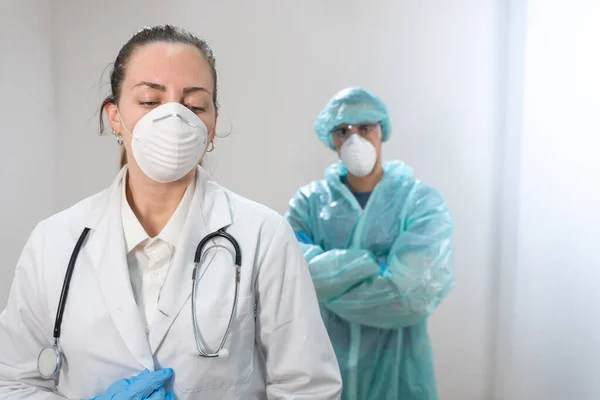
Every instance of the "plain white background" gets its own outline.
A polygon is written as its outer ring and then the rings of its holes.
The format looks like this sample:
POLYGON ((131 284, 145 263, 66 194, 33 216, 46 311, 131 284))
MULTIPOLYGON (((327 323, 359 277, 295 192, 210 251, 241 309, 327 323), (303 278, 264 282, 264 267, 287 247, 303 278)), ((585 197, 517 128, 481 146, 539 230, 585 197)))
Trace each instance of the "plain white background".
POLYGON ((600 114, 598 68, 589 63, 594 37, 600 37, 590 1, 545 1, 497 0, 363 1, 243 2, 153 1, 105 2, 11 0, 0 2, 0 81, 3 142, 0 148, 0 163, 5 190, 0 198, 0 252, 0 307, 5 303, 16 260, 30 230, 40 219, 108 186, 118 169, 118 148, 112 136, 98 136, 98 106, 108 91, 108 67, 125 41, 143 25, 171 23, 183 26, 206 38, 215 52, 220 79, 220 133, 231 135, 217 142, 208 164, 219 183, 284 213, 288 200, 299 186, 319 177, 336 156, 317 141, 312 128, 315 116, 335 91, 346 86, 365 86, 381 96, 391 111, 393 135, 384 149, 386 159, 402 159, 414 167, 416 175, 439 189, 449 202, 455 219, 458 285, 430 320, 441 399, 582 400, 596 398, 591 366, 600 351, 597 338, 600 324, 593 324, 592 307, 600 262, 592 248, 597 247, 599 211, 598 161, 595 157, 600 114))
POLYGON ((0 196, 0 253, 2 257, 0 264, 0 308, 4 307, 18 257, 28 235, 38 221, 57 211, 58 197, 56 167, 57 132, 55 123, 57 115, 56 103, 54 99, 55 80, 53 79, 52 50, 49 44, 50 20, 49 2, 19 1, 0 1, 0 176, 3 187, 0 196))
MULTIPOLYGON (((511 92, 511 101, 522 103, 521 112, 514 112, 509 120, 515 129, 509 132, 507 141, 521 144, 508 147, 510 162, 506 164, 508 178, 505 192, 515 210, 504 215, 505 237, 503 272, 500 302, 498 374, 495 394, 497 399, 558 400, 596 400, 600 398, 600 381, 597 376, 600 353, 600 250, 600 159, 598 155, 600 142, 600 2, 587 0, 529 0, 525 16, 526 28, 522 61, 524 66, 521 77, 513 69, 515 81, 522 79, 522 93, 511 92), (520 134, 515 134, 519 124, 522 128, 520 134)), ((519 22, 514 28, 522 30, 519 22)))

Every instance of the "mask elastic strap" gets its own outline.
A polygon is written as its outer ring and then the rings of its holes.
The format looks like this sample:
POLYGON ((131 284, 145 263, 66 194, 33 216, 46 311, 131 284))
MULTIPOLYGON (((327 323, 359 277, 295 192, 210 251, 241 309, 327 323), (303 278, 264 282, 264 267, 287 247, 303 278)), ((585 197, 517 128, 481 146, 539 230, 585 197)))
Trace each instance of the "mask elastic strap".
POLYGON ((122 117, 118 108, 117 109, 117 110, 121 123, 125 129, 130 135, 133 138, 135 138, 133 134, 131 132, 127 127, 122 117))

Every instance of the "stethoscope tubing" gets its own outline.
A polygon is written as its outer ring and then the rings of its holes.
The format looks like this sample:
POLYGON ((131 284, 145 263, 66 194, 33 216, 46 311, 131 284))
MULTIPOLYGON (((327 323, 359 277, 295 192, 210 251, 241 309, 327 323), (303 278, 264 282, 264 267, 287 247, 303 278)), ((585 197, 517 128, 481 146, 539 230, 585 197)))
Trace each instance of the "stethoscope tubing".
MULTIPOLYGON (((242 263, 241 250, 238 242, 233 236, 226 232, 225 227, 218 230, 205 236, 198 245, 195 252, 194 261, 194 268, 192 276, 193 283, 192 288, 192 315, 194 326, 194 334, 197 347, 200 356, 208 358, 214 358, 229 352, 223 352, 225 344, 230 333, 233 321, 237 308, 239 297, 240 272, 242 263), (203 249, 209 241, 219 237, 223 238, 230 242, 234 248, 235 254, 234 260, 235 264, 235 286, 234 299, 230 316, 225 333, 215 353, 207 353, 202 349, 201 336, 195 311, 197 301, 196 297, 197 289, 201 276, 197 276, 203 249)), ((73 250, 67 267, 57 310, 53 332, 54 345, 52 347, 56 353, 57 360, 54 374, 50 376, 44 376, 41 371, 38 357, 38 369, 41 375, 45 378, 51 378, 59 372, 62 366, 63 360, 63 356, 60 346, 60 340, 62 324, 65 309, 75 265, 82 247, 91 229, 85 226, 73 250)), ((42 349, 42 354, 45 350, 51 348, 42 349)))
POLYGON ((195 254, 194 261, 194 268, 192 276, 193 283, 192 292, 192 305, 191 309, 194 328, 195 339, 198 351, 200 356, 208 358, 212 358, 219 357, 223 349, 229 335, 237 308, 239 295, 240 272, 242 259, 241 258, 241 250, 237 240, 222 228, 204 237, 202 241, 198 244, 195 254), (209 241, 219 237, 223 238, 230 242, 234 248, 235 256, 235 286, 234 299, 230 316, 225 333, 215 353, 208 353, 203 350, 201 340, 201 334, 195 310, 196 306, 197 286, 203 275, 198 276, 198 272, 203 249, 209 241))

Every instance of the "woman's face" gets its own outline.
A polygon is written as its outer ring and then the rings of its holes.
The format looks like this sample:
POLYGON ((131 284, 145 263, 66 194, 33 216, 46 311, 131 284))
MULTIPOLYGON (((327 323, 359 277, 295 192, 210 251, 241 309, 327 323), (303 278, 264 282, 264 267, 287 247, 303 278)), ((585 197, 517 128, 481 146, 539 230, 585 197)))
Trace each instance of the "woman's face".
POLYGON ((177 102, 189 108, 202 120, 208 129, 209 135, 207 145, 214 139, 217 117, 217 113, 213 98, 214 83, 210 66, 198 49, 190 45, 174 43, 155 43, 138 48, 131 56, 126 66, 118 104, 107 104, 105 111, 112 129, 123 138, 123 145, 126 150, 129 163, 135 163, 131 147, 132 133, 137 122, 147 113, 156 107, 169 102, 177 102))

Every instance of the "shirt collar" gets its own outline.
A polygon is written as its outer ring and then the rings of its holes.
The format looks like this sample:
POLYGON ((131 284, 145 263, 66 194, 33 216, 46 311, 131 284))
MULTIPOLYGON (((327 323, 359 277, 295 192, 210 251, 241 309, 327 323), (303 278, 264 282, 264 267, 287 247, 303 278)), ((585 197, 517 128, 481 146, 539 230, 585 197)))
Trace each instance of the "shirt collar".
POLYGON ((192 201, 196 179, 194 174, 194 177, 188 186, 180 203, 174 213, 169 220, 167 224, 159 234, 158 237, 162 240, 171 245, 173 248, 177 246, 179 239, 184 228, 187 217, 192 201))
MULTIPOLYGON (((132 250, 145 240, 150 238, 140 223, 130 206, 127 200, 126 194, 127 170, 123 176, 121 192, 121 212, 122 222, 127 253, 131 252, 132 250)), ((174 248, 177 244, 183 230, 189 209, 192 201, 196 179, 195 177, 188 186, 180 203, 166 225, 157 237, 174 248)))

